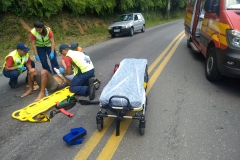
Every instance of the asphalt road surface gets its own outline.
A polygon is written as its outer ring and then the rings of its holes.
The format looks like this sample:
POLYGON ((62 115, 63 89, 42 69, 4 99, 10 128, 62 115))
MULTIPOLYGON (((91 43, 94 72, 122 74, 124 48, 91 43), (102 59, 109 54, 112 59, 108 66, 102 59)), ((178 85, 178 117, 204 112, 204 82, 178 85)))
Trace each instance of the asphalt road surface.
MULTIPOLYGON (((0 137, 0 160, 60 160, 87 159, 91 160, 114 159, 118 160, 122 159, 129 160, 139 159, 164 160, 240 160, 240 127, 239 123, 240 119, 240 106, 239 102, 240 92, 239 90, 240 86, 239 80, 225 77, 219 83, 211 83, 206 80, 204 73, 204 63, 205 59, 201 54, 192 52, 187 46, 186 40, 183 30, 183 20, 176 21, 146 29, 146 33, 136 32, 133 37, 125 36, 121 36, 83 49, 90 55, 95 67, 95 76, 102 82, 99 90, 96 91, 96 96, 95 100, 98 100, 102 90, 112 77, 114 65, 118 63, 125 58, 144 58, 148 60, 149 72, 149 81, 146 93, 148 98, 148 104, 146 114, 146 124, 145 133, 142 137, 138 131, 138 120, 125 119, 121 122, 120 129, 120 135, 116 137, 116 123, 114 118, 104 118, 104 126, 101 132, 97 131, 96 116, 100 108, 99 105, 80 105, 78 102, 69 112, 73 113, 74 117, 70 118, 60 113, 54 116, 51 122, 40 123, 22 122, 11 117, 12 113, 17 110, 23 108, 33 102, 37 95, 38 90, 33 94, 23 99, 19 96, 27 90, 25 80, 26 73, 20 76, 19 81, 19 88, 15 89, 10 89, 7 78, 0 76, 0 91, 1 95, 0 102, 0 126, 1 130, 0 137), (87 130, 87 135, 82 139, 82 144, 71 146, 67 145, 62 139, 64 135, 68 134, 71 128, 76 128, 81 126, 87 130)), ((40 63, 36 68, 41 69, 40 63)), ((81 99, 86 99, 86 97, 79 97, 81 99)))

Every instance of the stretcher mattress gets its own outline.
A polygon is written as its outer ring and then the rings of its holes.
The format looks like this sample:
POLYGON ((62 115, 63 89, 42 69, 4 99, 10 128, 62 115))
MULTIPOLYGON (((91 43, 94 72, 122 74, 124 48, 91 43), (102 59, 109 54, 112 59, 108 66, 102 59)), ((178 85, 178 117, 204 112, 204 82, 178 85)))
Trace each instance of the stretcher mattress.
MULTIPOLYGON (((108 106, 109 102, 109 99, 113 96, 124 96, 128 98, 132 107, 135 108, 140 108, 145 100, 145 90, 143 85, 144 83, 144 76, 146 71, 147 61, 146 59, 138 59, 128 58, 130 59, 125 59, 121 61, 119 67, 109 82, 104 88, 100 96, 100 105, 103 106, 108 106)), ((123 98, 113 98, 110 103, 114 106, 118 106, 123 107, 127 105, 127 101, 123 98)))

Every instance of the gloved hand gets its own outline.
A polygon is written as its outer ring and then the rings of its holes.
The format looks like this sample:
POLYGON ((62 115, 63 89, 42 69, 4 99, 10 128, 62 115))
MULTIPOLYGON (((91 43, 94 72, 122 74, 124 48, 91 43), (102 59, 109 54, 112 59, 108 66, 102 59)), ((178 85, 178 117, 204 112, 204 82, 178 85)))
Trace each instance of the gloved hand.
POLYGON ((24 71, 28 68, 25 67, 18 67, 18 70, 24 71))
POLYGON ((35 56, 35 59, 40 62, 40 59, 37 53, 35 56))
POLYGON ((64 68, 60 67, 59 66, 59 70, 61 74, 63 74, 65 70, 64 68))
POLYGON ((51 52, 49 55, 49 59, 52 60, 54 57, 54 52, 51 52))

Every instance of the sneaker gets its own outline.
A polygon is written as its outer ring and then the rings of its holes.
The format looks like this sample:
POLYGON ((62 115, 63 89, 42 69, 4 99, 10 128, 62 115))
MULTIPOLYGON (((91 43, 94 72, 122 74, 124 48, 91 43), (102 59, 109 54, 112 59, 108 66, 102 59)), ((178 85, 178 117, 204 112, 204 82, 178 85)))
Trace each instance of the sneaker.
POLYGON ((14 84, 13 88, 18 88, 18 85, 14 84))
POLYGON ((8 82, 10 83, 8 83, 11 88, 13 89, 18 88, 17 84, 15 84, 8 82))
POLYGON ((88 92, 89 94, 89 100, 93 100, 95 97, 95 88, 96 90, 94 83, 93 84, 93 80, 91 77, 89 80, 88 92))

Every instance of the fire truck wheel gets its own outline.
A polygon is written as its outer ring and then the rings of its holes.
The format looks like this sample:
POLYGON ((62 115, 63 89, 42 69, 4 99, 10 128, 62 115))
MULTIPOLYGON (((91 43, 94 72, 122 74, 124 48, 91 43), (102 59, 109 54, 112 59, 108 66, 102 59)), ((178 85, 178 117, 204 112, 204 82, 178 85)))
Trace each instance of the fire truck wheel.
POLYGON ((187 39, 187 47, 190 48, 191 48, 190 43, 190 39, 187 39))
POLYGON ((220 72, 218 70, 217 65, 216 52, 216 48, 210 48, 207 53, 207 57, 205 63, 205 73, 206 77, 208 80, 213 82, 216 81, 220 80, 222 76, 220 72))

